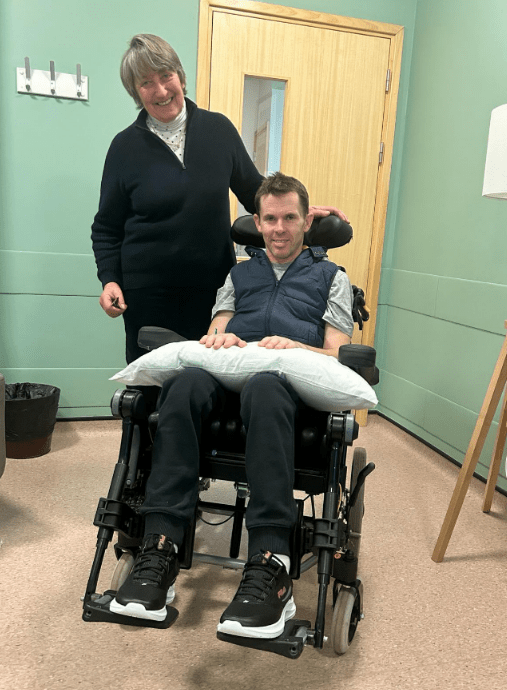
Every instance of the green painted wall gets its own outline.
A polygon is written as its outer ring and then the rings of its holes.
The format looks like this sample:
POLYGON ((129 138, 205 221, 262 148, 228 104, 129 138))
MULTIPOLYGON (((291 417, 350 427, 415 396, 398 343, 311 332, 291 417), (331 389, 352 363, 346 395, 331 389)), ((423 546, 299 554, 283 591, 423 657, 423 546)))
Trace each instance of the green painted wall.
POLYGON ((0 239, 0 365, 7 382, 32 381, 55 384, 62 389, 59 417, 110 415, 109 400, 117 385, 107 379, 124 365, 124 344, 122 319, 114 321, 104 315, 97 302, 101 290, 91 250, 90 226, 97 209, 101 176, 106 151, 113 136, 131 123, 137 113, 133 101, 125 92, 119 78, 119 62, 131 36, 139 32, 163 33, 171 40, 186 67, 190 94, 195 91, 197 53, 198 1, 152 0, 148 11, 132 1, 54 0, 49 5, 38 0, 2 0, 0 7, 0 87, 4 96, 0 99, 0 205, 2 217, 0 239), (24 56, 29 56, 32 69, 49 70, 49 61, 54 59, 56 72, 74 72, 78 62, 90 81, 89 102, 79 102, 16 94, 16 67, 24 66, 24 56))
MULTIPOLYGON (((507 6, 504 0, 279 0, 277 4, 404 25, 406 29, 382 276, 377 341, 382 378, 378 390, 380 411, 453 457, 463 459, 502 341, 506 313, 507 204, 480 198, 490 110, 505 101, 507 6)), ((119 60, 131 36, 140 31, 163 34, 177 49, 187 72, 189 96, 195 96, 199 0, 153 0, 147 12, 130 0, 52 1, 50 9, 38 0, 4 0, 0 5, 0 200, 0 367, 9 382, 29 380, 54 384, 62 387, 60 417, 109 415, 109 398, 117 386, 106 379, 123 365, 123 323, 105 318, 96 302, 100 292, 90 245, 90 225, 96 211, 103 160, 112 137, 133 120, 136 111, 118 79, 119 60), (58 72, 72 72, 79 61, 90 82, 90 102, 82 103, 16 94, 15 71, 29 55, 33 69, 48 69, 52 59, 58 72)), ((485 475, 491 453, 495 423, 478 469, 485 475)))
MULTIPOLYGON (((395 227, 389 233, 384 254, 377 339, 382 379, 378 390, 380 411, 461 462, 465 453, 505 334, 504 321, 507 317, 507 204, 481 197, 490 112, 494 107, 506 102, 505 76, 507 72, 507 5, 504 0, 419 0, 411 66, 409 97, 395 227)), ((494 422, 477 470, 486 477, 497 426, 494 422)), ((504 475, 498 482, 505 490, 507 483, 504 475)))
MULTIPOLYGON (((123 322, 107 318, 97 304, 100 289, 91 252, 90 226, 97 208, 103 161, 112 137, 134 119, 137 110, 119 81, 119 62, 130 37, 139 31, 161 34, 174 45, 186 69, 190 97, 195 97, 199 1, 195 0, 151 0, 148 10, 132 0, 52 0, 49 6, 39 0, 2 0, 0 7, 0 143, 0 206, 2 215, 0 241, 0 367, 8 382, 33 381, 58 385, 62 390, 59 417, 109 415, 109 401, 117 385, 107 379, 124 365, 123 322), (33 69, 49 69, 49 61, 54 59, 56 72, 73 72, 78 61, 89 80, 90 96, 87 103, 16 94, 15 68, 23 66, 27 55, 33 69)), ((285 5, 406 25, 405 46, 397 142, 402 142, 408 91, 408 78, 417 0, 298 0, 285 5)), ((389 222, 393 229, 401 164, 401 143, 396 143, 389 222)))

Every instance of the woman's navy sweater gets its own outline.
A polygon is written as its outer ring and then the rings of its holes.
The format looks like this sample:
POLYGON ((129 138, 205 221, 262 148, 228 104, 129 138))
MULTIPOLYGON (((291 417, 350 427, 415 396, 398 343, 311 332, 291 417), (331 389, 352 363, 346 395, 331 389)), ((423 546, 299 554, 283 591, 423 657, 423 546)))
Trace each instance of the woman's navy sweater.
POLYGON ((99 279, 103 283, 116 282, 124 289, 159 287, 195 287, 219 289, 235 261, 234 250, 230 235, 229 187, 249 212, 254 213, 254 196, 263 178, 254 166, 235 127, 224 115, 200 109, 186 98, 188 115, 183 165, 165 143, 146 127, 147 112, 143 109, 134 123, 115 137, 107 154, 102 181, 99 209, 92 226, 92 238, 99 279))

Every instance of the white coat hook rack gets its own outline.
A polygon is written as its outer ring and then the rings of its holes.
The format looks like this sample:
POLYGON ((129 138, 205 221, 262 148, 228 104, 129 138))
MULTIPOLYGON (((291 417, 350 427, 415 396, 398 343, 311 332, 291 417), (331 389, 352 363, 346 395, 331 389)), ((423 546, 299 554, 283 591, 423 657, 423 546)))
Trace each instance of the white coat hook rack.
POLYGON ((88 77, 81 74, 81 64, 76 64, 76 74, 62 73, 56 72, 54 61, 50 61, 50 70, 48 71, 31 69, 29 57, 25 57, 25 64, 24 68, 17 68, 17 92, 23 94, 37 95, 55 98, 88 101, 88 77))

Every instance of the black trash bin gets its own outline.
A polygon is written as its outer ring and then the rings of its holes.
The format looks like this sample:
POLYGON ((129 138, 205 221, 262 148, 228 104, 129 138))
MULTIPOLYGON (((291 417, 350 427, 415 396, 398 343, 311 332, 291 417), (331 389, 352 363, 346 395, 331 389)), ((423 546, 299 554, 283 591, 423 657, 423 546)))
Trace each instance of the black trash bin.
POLYGON ((6 457, 14 459, 39 457, 49 452, 51 448, 51 439, 55 424, 60 394, 60 389, 51 385, 31 383, 16 383, 5 385, 5 421, 6 457))

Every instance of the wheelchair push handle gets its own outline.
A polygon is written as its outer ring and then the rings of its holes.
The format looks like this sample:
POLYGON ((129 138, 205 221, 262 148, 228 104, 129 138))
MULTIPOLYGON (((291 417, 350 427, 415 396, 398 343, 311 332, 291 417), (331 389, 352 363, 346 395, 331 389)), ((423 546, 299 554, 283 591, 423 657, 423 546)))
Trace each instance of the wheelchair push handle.
POLYGON ((354 320, 358 325, 359 330, 363 330, 363 323, 369 321, 370 315, 366 306, 365 295, 363 289, 354 285, 352 286, 353 294, 352 315, 354 320))

